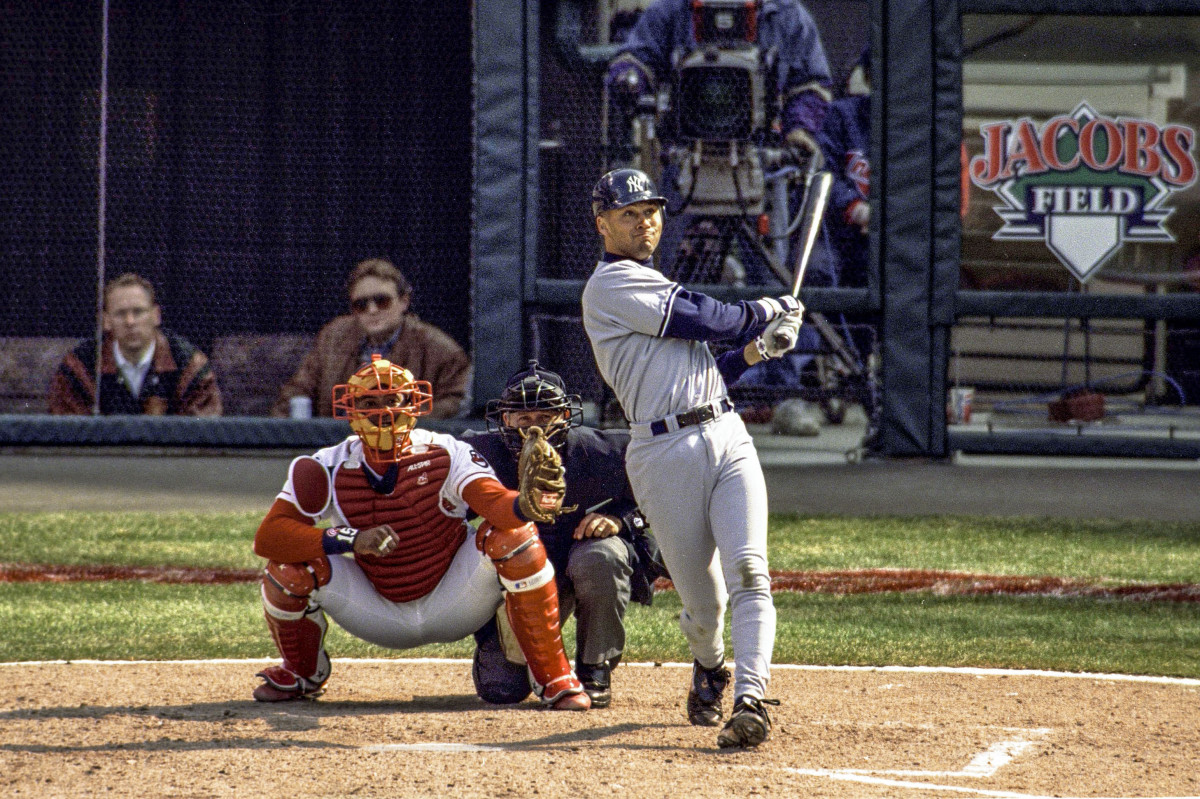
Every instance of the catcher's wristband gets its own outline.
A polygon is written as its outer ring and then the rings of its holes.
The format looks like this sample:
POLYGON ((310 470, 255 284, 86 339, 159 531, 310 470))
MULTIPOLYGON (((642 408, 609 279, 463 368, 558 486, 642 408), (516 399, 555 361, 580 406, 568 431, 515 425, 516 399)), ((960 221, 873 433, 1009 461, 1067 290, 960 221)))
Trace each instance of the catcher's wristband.
POLYGON ((354 542, 360 530, 350 527, 331 527, 324 531, 322 538, 322 546, 324 551, 328 556, 353 552, 354 542))

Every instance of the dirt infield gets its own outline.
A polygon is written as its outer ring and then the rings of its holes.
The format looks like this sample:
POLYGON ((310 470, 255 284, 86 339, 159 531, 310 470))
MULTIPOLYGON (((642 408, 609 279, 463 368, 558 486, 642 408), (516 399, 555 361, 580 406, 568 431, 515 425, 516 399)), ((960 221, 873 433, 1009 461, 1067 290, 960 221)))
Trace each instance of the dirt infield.
POLYGON ((1200 681, 1020 672, 776 668, 770 693, 781 699, 772 739, 756 751, 719 751, 713 729, 688 726, 682 707, 689 672, 682 666, 624 665, 615 672, 612 707, 582 714, 545 712, 531 702, 505 707, 486 706, 473 695, 467 662, 337 661, 326 693, 319 701, 266 705, 248 699, 262 662, 13 664, 0 666, 7 688, 0 697, 0 794, 7 796, 294 797, 772 797, 1155 797, 1200 795, 1200 681))

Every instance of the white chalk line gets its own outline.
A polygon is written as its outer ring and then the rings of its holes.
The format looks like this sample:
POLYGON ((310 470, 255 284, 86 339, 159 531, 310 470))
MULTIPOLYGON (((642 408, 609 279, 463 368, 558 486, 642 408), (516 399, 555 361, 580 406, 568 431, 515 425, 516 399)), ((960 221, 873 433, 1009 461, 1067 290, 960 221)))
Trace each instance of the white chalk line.
POLYGON ((487 745, 452 743, 421 743, 419 744, 378 744, 361 747, 362 751, 381 752, 392 752, 396 751, 413 752, 449 752, 453 753, 472 752, 504 752, 508 747, 496 745, 487 745))
MULTIPOLYGON (((1038 677, 1166 684, 1200 687, 1200 679, 1165 676, 1109 673, 1074 672, 1030 669, 888 665, 877 666, 784 664, 771 665, 772 671, 813 671, 933 674, 953 674, 984 677, 995 676, 1038 677)), ((145 660, 106 660, 92 659, 0 662, 0 667, 42 666, 51 665, 101 665, 105 666, 178 664, 185 665, 261 664, 278 662, 278 658, 216 658, 212 659, 145 660)), ((471 664, 470 658, 335 658, 333 663, 377 665, 416 664, 471 664)), ((622 662, 622 667, 692 669, 692 663, 672 662, 622 662)), ((735 664, 731 659, 726 665, 732 669, 735 664)))
POLYGON ((1033 748, 1035 744, 1034 738, 1042 738, 1054 731, 1049 728, 1018 730, 1027 735, 997 742, 984 751, 974 756, 963 769, 955 771, 858 769, 838 769, 839 773, 858 774, 876 774, 894 776, 921 777, 982 778, 992 777, 1001 768, 1017 757, 1033 748))
POLYGON ((938 784, 920 781, 909 781, 864 775, 841 770, 793 768, 784 767, 784 772, 805 776, 813 776, 885 787, 904 788, 927 791, 949 792, 1004 799, 1200 799, 1196 796, 1120 797, 1073 797, 1058 795, 1029 794, 1020 792, 991 790, 962 786, 938 784))

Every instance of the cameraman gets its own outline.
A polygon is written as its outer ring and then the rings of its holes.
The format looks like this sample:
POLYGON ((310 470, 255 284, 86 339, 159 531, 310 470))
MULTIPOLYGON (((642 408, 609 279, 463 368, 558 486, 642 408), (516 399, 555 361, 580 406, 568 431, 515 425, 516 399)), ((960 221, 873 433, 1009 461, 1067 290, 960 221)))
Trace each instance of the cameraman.
MULTIPOLYGON (((773 77, 774 89, 782 104, 781 127, 787 142, 805 156, 820 154, 817 139, 831 96, 832 77, 816 23, 799 0, 762 0, 759 12, 757 45, 764 53, 774 51, 773 77)), ((691 0, 654 0, 639 18, 605 77, 610 89, 636 95, 654 91, 658 83, 672 81, 672 55, 677 51, 689 52, 697 47, 693 31, 691 0)))
MULTIPOLYGON (((757 8, 756 38, 754 44, 762 54, 769 105, 778 109, 778 129, 773 118, 766 120, 768 128, 779 130, 789 148, 801 159, 822 158, 818 138, 831 98, 831 73, 815 21, 799 0, 762 0, 757 8)), ((681 57, 699 48, 694 30, 692 0, 653 0, 637 21, 605 76, 606 85, 615 102, 629 108, 640 96, 657 93, 659 86, 669 86, 675 81, 674 66, 681 57)), ((778 281, 768 267, 752 257, 746 265, 754 271, 745 275, 747 283, 766 284, 778 281)), ((676 231, 685 228, 702 231, 698 237, 685 235, 690 245, 709 236, 705 231, 714 229, 713 220, 695 219, 673 227, 676 231)), ((679 242, 663 240, 661 251, 670 259, 677 252, 679 242)), ((663 179, 664 188, 671 192, 673 180, 663 179)), ((671 272, 670 265, 663 264, 664 271, 671 272)), ((720 219, 715 227, 724 230, 720 219)))

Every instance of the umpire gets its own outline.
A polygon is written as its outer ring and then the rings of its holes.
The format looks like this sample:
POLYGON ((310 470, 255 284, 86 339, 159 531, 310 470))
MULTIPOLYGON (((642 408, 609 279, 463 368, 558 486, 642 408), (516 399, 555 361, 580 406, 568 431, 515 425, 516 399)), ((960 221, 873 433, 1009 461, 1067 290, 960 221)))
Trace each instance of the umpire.
MULTIPOLYGON (((462 438, 487 459, 506 488, 518 485, 517 460, 523 441, 522 431, 533 425, 541 427, 562 457, 568 486, 563 508, 572 508, 552 523, 536 525, 556 574, 561 621, 565 621, 573 611, 576 617, 576 672, 595 709, 611 704, 611 672, 621 660, 626 638, 623 620, 629 600, 651 605, 653 579, 666 574, 657 557, 657 546, 645 528, 626 475, 623 457, 630 438, 627 430, 598 430, 580 426, 582 411, 579 394, 567 394, 563 378, 530 360, 528 367, 510 377, 500 398, 489 401, 486 411, 488 433, 466 433, 462 438)), ((515 662, 519 656, 504 644, 503 618, 477 631, 472 673, 478 694, 487 701, 500 704, 522 701, 530 690, 525 667, 515 662)))

